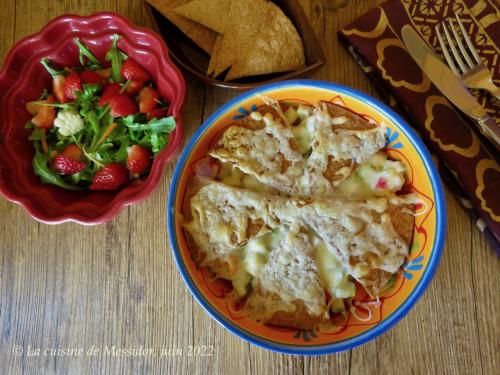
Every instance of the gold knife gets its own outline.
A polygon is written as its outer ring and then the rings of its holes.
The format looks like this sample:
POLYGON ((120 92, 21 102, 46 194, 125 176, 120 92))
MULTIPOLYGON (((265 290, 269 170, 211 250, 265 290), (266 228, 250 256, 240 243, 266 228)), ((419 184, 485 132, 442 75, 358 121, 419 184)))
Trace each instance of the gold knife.
POLYGON ((482 132, 489 138, 496 147, 500 150, 500 128, 492 118, 490 118, 484 108, 479 104, 475 98, 449 68, 428 46, 410 25, 404 25, 401 30, 401 36, 409 52, 412 57, 436 87, 459 109, 478 123, 482 132))

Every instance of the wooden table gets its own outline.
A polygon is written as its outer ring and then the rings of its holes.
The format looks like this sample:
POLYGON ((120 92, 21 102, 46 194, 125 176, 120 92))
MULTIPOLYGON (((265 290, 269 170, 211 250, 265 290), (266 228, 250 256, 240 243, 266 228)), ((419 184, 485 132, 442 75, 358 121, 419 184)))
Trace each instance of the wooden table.
MULTIPOLYGON (((0 198, 0 374, 183 374, 345 374, 499 374, 500 327, 499 262, 453 196, 447 190, 448 218, 448 233, 441 264, 430 287, 412 311, 391 331, 362 347, 336 355, 313 357, 279 355, 248 344, 231 334, 211 319, 193 299, 178 273, 167 242, 165 204, 173 166, 169 166, 162 186, 147 200, 126 209, 108 224, 92 227, 69 224, 50 226, 36 223, 18 206, 0 198), (130 348, 184 350, 193 345, 213 346, 213 357, 190 356, 186 354, 157 357, 118 355, 91 355, 93 348, 130 348), (83 355, 50 351, 58 349, 84 349, 83 355)), ((104 10, 122 13, 138 25, 150 26, 143 1, 102 0, 98 2, 82 0, 51 1, 1 0, 0 55, 2 59, 15 41, 38 30, 54 17, 66 13, 88 14, 104 10)), ((335 37, 336 31, 381 2, 377 0, 350 0, 344 9, 336 11, 337 0, 301 0, 318 36, 322 40, 328 63, 315 77, 349 85, 377 97, 377 92, 335 37)), ((218 107, 238 93, 232 91, 209 88, 186 76, 188 93, 184 109, 186 138, 218 107)))

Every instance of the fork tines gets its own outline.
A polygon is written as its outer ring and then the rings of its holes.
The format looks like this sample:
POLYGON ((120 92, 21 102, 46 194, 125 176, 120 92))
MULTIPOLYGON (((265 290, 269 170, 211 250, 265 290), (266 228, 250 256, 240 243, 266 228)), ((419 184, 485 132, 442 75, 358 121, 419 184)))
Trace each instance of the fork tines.
POLYGON ((435 29, 437 36, 445 57, 450 67, 455 74, 460 75, 466 73, 481 63, 481 60, 468 35, 463 24, 457 14, 455 14, 456 22, 450 17, 436 25, 435 29), (461 36, 460 36, 455 23, 461 31, 461 36), (464 44, 463 39, 467 43, 468 51, 464 44), (460 71, 455 63, 455 62, 459 65, 460 71), (450 49, 453 56, 453 59, 450 54, 450 49))

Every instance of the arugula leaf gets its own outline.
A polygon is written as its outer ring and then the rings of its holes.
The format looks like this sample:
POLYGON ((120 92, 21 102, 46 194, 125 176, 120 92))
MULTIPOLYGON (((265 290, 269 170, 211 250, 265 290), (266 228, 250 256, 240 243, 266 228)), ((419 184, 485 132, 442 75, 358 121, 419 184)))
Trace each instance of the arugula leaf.
POLYGON ((50 61, 48 58, 44 58, 40 60, 40 62, 51 75, 54 78, 59 75, 62 74, 61 72, 54 69, 49 65, 50 61))
POLYGON ((94 157, 100 162, 106 165, 112 163, 114 160, 113 154, 105 150, 103 150, 94 153, 94 157))
POLYGON ((79 172, 74 174, 70 177, 72 182, 76 184, 76 183, 80 183, 85 182, 90 183, 97 172, 101 167, 95 163, 94 162, 90 162, 88 166, 83 170, 79 172))
POLYGON ((40 147, 36 141, 35 143, 36 153, 33 159, 32 163, 34 171, 36 175, 40 176, 42 183, 47 183, 51 184, 70 190, 81 190, 81 188, 77 186, 66 183, 61 177, 60 175, 50 169, 49 164, 48 156, 40 151, 40 147))
POLYGON ((100 122, 98 116, 94 111, 90 110, 91 111, 87 112, 85 120, 87 120, 88 123, 90 123, 91 127, 94 132, 94 134, 98 134, 100 131, 100 122))
MULTIPOLYGON (((98 116, 99 119, 101 120, 103 117, 107 115, 107 116, 112 118, 111 114, 110 113, 110 107, 111 106, 107 105, 104 107, 99 107, 98 116)), ((109 122, 108 120, 105 121, 109 122)))
POLYGON ((29 137, 28 140, 34 141, 38 141, 42 140, 42 131, 38 128, 35 127, 33 131, 29 137))
POLYGON ((116 162, 122 162, 126 160, 128 156, 127 149, 130 145, 130 138, 127 136, 125 136, 119 139, 120 145, 114 156, 115 163, 116 162))
POLYGON ((98 84, 84 84, 83 87, 83 91, 77 91, 76 94, 77 97, 80 102, 93 102, 97 99, 97 95, 96 94, 101 90, 101 86, 98 84))
POLYGON ((106 53, 105 60, 111 62, 112 72, 112 78, 115 83, 119 83, 123 81, 121 74, 122 63, 129 57, 117 48, 117 42, 120 36, 117 34, 113 34, 113 40, 111 49, 106 53))
POLYGON ((122 118, 122 122, 130 130, 130 139, 142 146, 149 148, 156 154, 162 150, 167 144, 169 139, 168 134, 174 130, 176 125, 174 116, 172 116, 159 119, 155 118, 152 119, 146 124, 138 122, 141 117, 136 115, 131 115, 122 118))
POLYGON ((159 134, 155 132, 151 134, 150 138, 150 142, 152 147, 152 151, 156 154, 164 148, 168 142, 168 135, 167 137, 163 136, 159 136, 159 134))
POLYGON ((176 125, 175 120, 173 116, 161 118, 159 120, 155 118, 151 119, 148 123, 144 124, 139 123, 134 121, 134 114, 129 116, 123 117, 123 122, 129 129, 134 130, 143 130, 141 131, 149 130, 155 133, 169 133, 174 130, 176 125))
POLYGON ((84 43, 77 38, 72 39, 77 46, 78 46, 79 50, 79 58, 81 65, 89 69, 90 70, 97 70, 102 69, 102 66, 98 59, 95 56, 84 43), (85 61, 85 56, 87 59, 87 61, 85 61))
POLYGON ((44 100, 48 98, 50 94, 47 89, 44 89, 38 100, 44 100))
POLYGON ((99 141, 103 135, 106 130, 110 125, 113 121, 113 117, 111 115, 109 112, 105 112, 103 117, 99 119, 99 114, 95 119, 92 114, 90 119, 92 128, 94 132, 88 151, 91 153, 95 152, 97 146, 99 141))

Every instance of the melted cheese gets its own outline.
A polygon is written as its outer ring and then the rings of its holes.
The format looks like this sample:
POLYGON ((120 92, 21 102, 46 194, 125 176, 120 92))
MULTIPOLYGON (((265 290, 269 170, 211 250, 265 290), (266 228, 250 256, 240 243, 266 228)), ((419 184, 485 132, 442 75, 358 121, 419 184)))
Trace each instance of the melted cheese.
POLYGON ((314 138, 314 124, 310 117, 302 120, 300 124, 292 128, 293 135, 298 144, 300 153, 304 155, 310 152, 312 142, 314 138))
POLYGON ((350 281, 347 269, 343 265, 341 259, 327 246, 325 242, 317 238, 315 241, 315 260, 318 268, 319 276, 323 286, 328 292, 332 298, 340 299, 353 297, 355 293, 355 287, 354 283, 350 281))
POLYGON ((335 194, 341 197, 352 199, 367 199, 384 196, 388 196, 400 190, 405 182, 405 174, 406 168, 402 162, 389 160, 384 153, 380 152, 372 156, 369 160, 358 166, 350 176, 339 185, 335 194))
POLYGON ((222 167, 219 173, 219 178, 221 182, 227 185, 240 188, 244 188, 253 192, 275 194, 277 193, 276 189, 262 183, 253 176, 243 172, 235 166, 229 163, 222 163, 222 167))
POLYGON ((242 296, 246 294, 248 286, 252 280, 253 277, 259 277, 267 261, 269 255, 275 245, 280 232, 278 228, 274 229, 274 230, 263 235, 250 240, 246 246, 238 250, 238 265, 235 273, 231 278, 235 292, 240 296, 242 296))

